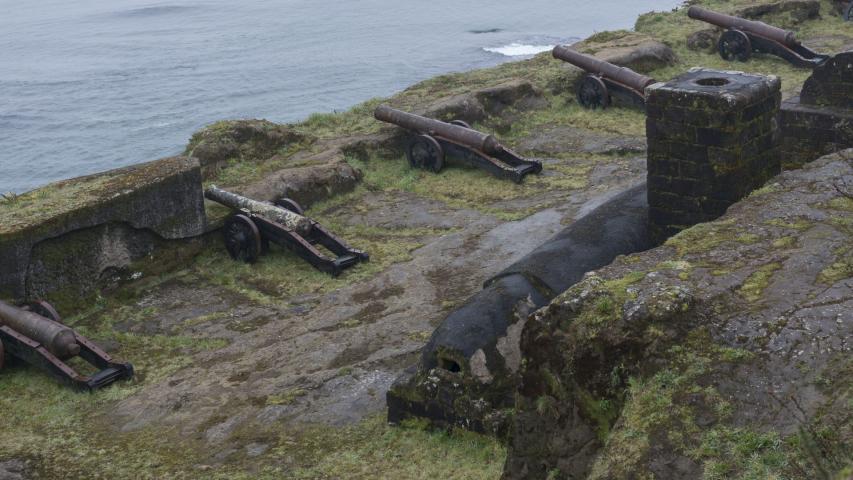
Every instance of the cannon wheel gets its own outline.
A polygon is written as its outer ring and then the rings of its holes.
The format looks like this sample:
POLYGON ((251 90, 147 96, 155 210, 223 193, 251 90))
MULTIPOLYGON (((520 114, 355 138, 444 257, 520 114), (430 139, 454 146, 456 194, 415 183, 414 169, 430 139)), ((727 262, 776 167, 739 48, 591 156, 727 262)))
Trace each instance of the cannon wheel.
POLYGON ((606 109, 610 104, 610 95, 608 90, 602 79, 593 75, 585 75, 578 88, 577 95, 578 104, 588 109, 606 109))
POLYGON ((734 60, 745 62, 751 57, 752 51, 752 46, 748 36, 744 33, 738 30, 726 30, 720 37, 718 44, 718 49, 722 58, 729 61, 734 60))
POLYGON ((262 241, 260 233, 254 222, 248 217, 242 214, 235 214, 228 218, 225 223, 223 231, 225 247, 231 257, 236 260, 242 261, 246 263, 254 263, 262 250, 262 241))
POLYGON ((466 122, 462 120, 457 119, 449 122, 450 124, 463 127, 466 128, 471 129, 471 126, 466 122))
POLYGON ((415 168, 422 168, 437 173, 443 168, 445 154, 442 147, 436 139, 428 135, 418 135, 412 139, 407 148, 407 155, 410 165, 415 168))
POLYGON ((283 197, 275 201, 275 205, 297 214, 304 216, 304 210, 299 203, 289 198, 283 197))
POLYGON ((48 302, 44 300, 38 300, 38 301, 27 303, 23 308, 34 313, 58 323, 62 323, 62 318, 53 306, 48 302))
POLYGON ((853 21, 853 2, 850 2, 845 8, 844 6, 843 19, 846 21, 853 21))

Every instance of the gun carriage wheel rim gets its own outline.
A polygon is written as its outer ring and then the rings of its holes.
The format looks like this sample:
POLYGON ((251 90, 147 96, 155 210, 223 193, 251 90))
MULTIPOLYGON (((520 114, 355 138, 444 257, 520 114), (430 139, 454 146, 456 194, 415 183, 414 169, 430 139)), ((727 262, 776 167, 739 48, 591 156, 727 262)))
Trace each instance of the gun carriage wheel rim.
POLYGON ((58 323, 62 323, 62 319, 57 311, 49 302, 42 300, 28 303, 22 308, 58 323))
POLYGON ((304 210, 299 203, 289 198, 284 197, 275 201, 275 205, 297 214, 304 216, 304 210))
POLYGON ((0 370, 2 370, 4 366, 5 358, 5 354, 3 344, 1 340, 0 342, 0 370))
POLYGON ((223 230, 225 247, 231 257, 236 260, 242 261, 246 263, 254 263, 262 250, 262 241, 260 233, 255 223, 248 217, 242 214, 231 215, 226 222, 223 230))
POLYGON ((720 37, 718 44, 718 49, 721 57, 728 61, 737 60, 743 62, 747 61, 751 57, 752 51, 752 46, 748 36, 745 33, 738 30, 726 30, 720 37))
POLYGON ((853 20, 853 2, 852 0, 845 8, 844 6, 843 18, 845 21, 849 21, 853 20))
POLYGON ((463 120, 456 119, 449 122, 450 124, 463 127, 466 128, 471 129, 471 128, 470 124, 469 124, 463 120))
POLYGON ((437 173, 443 168, 444 158, 445 155, 443 149, 437 140, 431 136, 427 135, 418 135, 412 139, 407 148, 407 155, 410 165, 414 168, 422 168, 437 173))
POLYGON ((607 108, 610 104, 610 94, 603 80, 597 76, 593 75, 585 75, 582 80, 578 88, 577 97, 578 103, 582 106, 589 109, 602 109, 607 108))

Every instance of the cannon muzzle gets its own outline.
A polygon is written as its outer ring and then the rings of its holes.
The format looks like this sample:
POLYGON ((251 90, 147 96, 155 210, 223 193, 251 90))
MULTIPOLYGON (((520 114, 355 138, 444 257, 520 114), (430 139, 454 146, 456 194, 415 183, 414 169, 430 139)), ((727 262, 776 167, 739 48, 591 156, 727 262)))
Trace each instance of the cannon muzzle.
POLYGON ((58 358, 65 359, 73 357, 80 353, 80 346, 77 341, 73 330, 59 323, 32 312, 14 306, 4 302, 0 301, 0 325, 6 326, 19 333, 39 343, 58 358))
POLYGON ((800 45, 795 33, 757 21, 748 20, 742 18, 713 11, 696 6, 691 6, 688 10, 688 17, 715 25, 723 28, 740 30, 749 33, 763 37, 790 47, 796 47, 800 45))
POLYGON ((502 146, 493 135, 485 134, 469 128, 440 121, 401 111, 386 105, 379 105, 374 112, 374 117, 378 120, 396 125, 414 131, 433 136, 439 136, 470 148, 484 152, 490 155, 499 155, 503 150, 502 146))
POLYGON ((567 46, 559 45, 552 50, 553 57, 572 64, 590 73, 599 75, 627 86, 639 92, 643 92, 647 86, 655 82, 652 78, 642 75, 626 67, 621 67, 585 54, 576 51, 567 46))
POLYGON ((235 210, 247 210, 251 213, 265 218, 280 224, 287 228, 295 231, 301 235, 305 235, 312 230, 312 222, 308 218, 275 205, 250 199, 234 193, 224 190, 212 185, 204 191, 205 197, 216 202, 235 210))

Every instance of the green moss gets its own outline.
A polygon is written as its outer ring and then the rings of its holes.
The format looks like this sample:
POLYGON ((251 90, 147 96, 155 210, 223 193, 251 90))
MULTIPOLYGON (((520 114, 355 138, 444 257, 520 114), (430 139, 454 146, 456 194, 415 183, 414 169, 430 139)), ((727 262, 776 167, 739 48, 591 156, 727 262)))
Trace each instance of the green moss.
POLYGON ((797 239, 793 236, 785 236, 777 239, 772 242, 772 246, 777 249, 787 249, 796 248, 798 245, 797 239))
POLYGON ((699 224, 680 232, 666 241, 665 245, 676 248, 678 258, 691 254, 706 252, 712 249, 726 241, 732 240, 735 236, 735 229, 734 220, 725 220, 699 224))
POLYGON ((853 277, 853 248, 841 248, 838 253, 839 259, 822 270, 818 276, 817 281, 824 284, 831 285, 841 280, 853 277))
POLYGON ((738 291, 738 293, 751 303, 760 300, 772 277, 774 272, 781 268, 780 263, 770 263, 761 267, 747 278, 738 291))
POLYGON ((766 224, 779 227, 801 231, 805 231, 813 226, 813 222, 807 219, 801 218, 797 218, 793 220, 789 221, 782 219, 772 219, 765 222, 766 224))

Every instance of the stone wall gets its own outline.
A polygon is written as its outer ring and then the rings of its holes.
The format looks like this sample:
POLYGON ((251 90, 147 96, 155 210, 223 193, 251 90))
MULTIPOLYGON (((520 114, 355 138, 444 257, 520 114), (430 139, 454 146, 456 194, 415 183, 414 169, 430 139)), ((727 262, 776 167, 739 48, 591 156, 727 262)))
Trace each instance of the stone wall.
POLYGON ((93 291, 104 281, 136 260, 153 254, 157 247, 170 240, 197 236, 204 233, 206 225, 199 163, 196 159, 187 157, 172 157, 88 176, 57 182, 0 203, 0 297, 16 299, 46 298, 60 304, 69 304, 93 291))
POLYGON ((776 77, 695 68, 670 82, 654 84, 647 89, 648 192, 651 222, 654 236, 663 239, 691 225, 715 219, 724 213, 729 206, 760 186, 779 171, 777 115, 781 99, 780 80, 776 77))
POLYGON ((853 146, 853 52, 845 52, 837 55, 815 69, 813 73, 805 82, 800 96, 786 101, 781 105, 780 122, 782 136, 782 157, 783 167, 787 169, 796 168, 821 156, 853 146))

